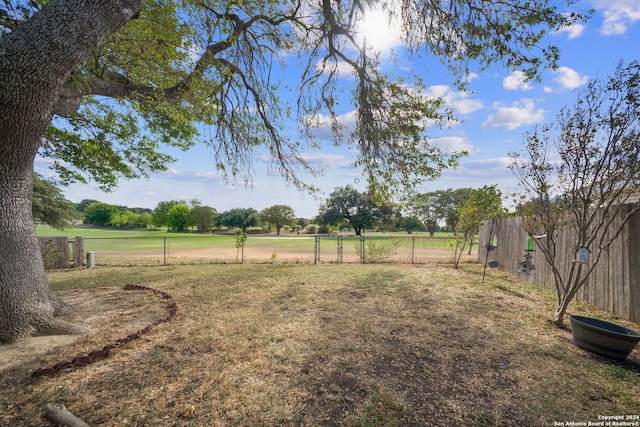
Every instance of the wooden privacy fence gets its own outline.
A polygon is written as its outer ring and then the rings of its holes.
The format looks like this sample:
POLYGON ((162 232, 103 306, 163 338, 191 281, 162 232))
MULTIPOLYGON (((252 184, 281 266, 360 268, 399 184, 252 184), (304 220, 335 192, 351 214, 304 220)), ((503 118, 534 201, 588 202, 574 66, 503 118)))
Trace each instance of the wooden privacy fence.
MULTIPOLYGON (((630 321, 640 323, 640 213, 636 213, 624 227, 622 232, 603 254, 589 279, 577 294, 575 299, 587 302, 630 321)), ((485 223, 480 231, 480 243, 478 253, 480 264, 487 260, 490 265, 498 264, 501 270, 527 281, 555 291, 555 286, 552 270, 540 251, 532 252, 534 269, 528 274, 519 273, 519 265, 525 258, 527 237, 521 217, 499 219, 485 223), (496 248, 488 251, 485 245, 494 238, 496 242, 496 248)), ((576 245, 577 239, 571 230, 567 230, 559 236, 557 250, 557 265, 563 275, 567 272, 575 258, 576 245)), ((621 215, 617 220, 619 225, 622 220, 621 215)), ((590 256, 588 262, 594 261, 590 256)), ((617 227, 615 222, 611 228, 617 227)))
POLYGON ((70 241, 68 237, 38 237, 40 248, 44 263, 46 268, 60 268, 79 267, 83 265, 84 261, 84 243, 82 237, 76 237, 70 241))

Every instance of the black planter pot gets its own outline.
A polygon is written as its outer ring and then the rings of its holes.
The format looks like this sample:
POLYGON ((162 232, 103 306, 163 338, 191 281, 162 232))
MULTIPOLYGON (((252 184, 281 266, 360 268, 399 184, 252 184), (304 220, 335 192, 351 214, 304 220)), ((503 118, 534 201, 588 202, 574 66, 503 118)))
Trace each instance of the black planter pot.
POLYGON ((570 316, 570 320, 573 337, 573 341, 576 346, 584 350, 617 360, 624 360, 629 354, 640 340, 640 333, 625 327, 601 320, 582 316, 570 316))

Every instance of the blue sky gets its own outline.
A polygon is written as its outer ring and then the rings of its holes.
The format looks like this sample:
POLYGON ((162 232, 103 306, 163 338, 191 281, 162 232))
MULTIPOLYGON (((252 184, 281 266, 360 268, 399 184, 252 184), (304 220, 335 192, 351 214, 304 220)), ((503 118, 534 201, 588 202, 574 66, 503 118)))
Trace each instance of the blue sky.
MULTIPOLYGON (((552 121, 560 107, 571 105, 575 100, 575 92, 591 78, 608 76, 620 60, 631 61, 640 57, 640 0, 582 0, 578 6, 582 10, 593 8, 596 13, 586 24, 549 35, 546 41, 558 45, 562 50, 559 70, 544 70, 542 82, 524 82, 521 75, 498 66, 473 74, 469 87, 471 93, 461 93, 451 84, 453 80, 436 58, 411 60, 401 54, 396 64, 382 64, 388 73, 395 66, 395 71, 422 75, 429 86, 429 92, 446 100, 456 111, 461 122, 446 129, 432 129, 428 133, 434 143, 443 148, 468 150, 470 155, 462 159, 458 169, 445 171, 439 179, 417 187, 416 192, 465 187, 477 188, 495 184, 505 193, 517 192, 516 180, 507 166, 509 162, 508 152, 520 149, 525 132, 536 125, 552 121)), ((73 184, 64 189, 65 196, 74 203, 84 199, 95 199, 115 205, 154 208, 160 200, 197 199, 221 212, 237 207, 252 207, 258 210, 277 204, 290 205, 299 217, 311 218, 317 214, 319 206, 335 187, 352 184, 364 190, 361 173, 350 166, 354 158, 353 147, 336 148, 329 141, 321 151, 303 153, 308 162, 315 166, 324 168, 324 176, 309 179, 323 192, 315 196, 300 192, 269 171, 270 161, 261 155, 255 156, 253 186, 246 187, 244 181, 226 182, 216 170, 211 149, 201 144, 187 152, 172 152, 177 159, 165 172, 152 174, 149 179, 121 180, 119 186, 111 193, 104 193, 94 184, 73 184)), ((394 29, 380 31, 378 22, 367 36, 367 43, 376 43, 381 50, 395 44, 394 29), (376 40, 375 33, 385 36, 376 40)), ((36 171, 47 173, 46 160, 36 158, 36 171)), ((351 107, 345 106, 343 119, 348 124, 352 117, 351 107)))

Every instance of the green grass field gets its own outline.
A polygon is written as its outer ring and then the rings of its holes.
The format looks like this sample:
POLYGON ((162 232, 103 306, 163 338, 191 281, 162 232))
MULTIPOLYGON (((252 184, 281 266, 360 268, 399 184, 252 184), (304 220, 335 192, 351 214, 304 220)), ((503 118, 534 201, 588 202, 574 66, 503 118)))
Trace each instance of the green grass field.
MULTIPOLYGON (((47 226, 39 225, 35 227, 37 236, 66 236, 71 238, 76 236, 80 236, 86 238, 101 238, 106 237, 110 238, 133 237, 150 237, 169 236, 200 237, 209 236, 197 233, 167 233, 166 229, 117 229, 106 227, 98 227, 90 225, 79 225, 63 230, 55 229, 47 226)), ((414 237, 426 238, 431 237, 428 233, 414 233, 410 235, 405 232, 387 232, 383 233, 373 232, 369 232, 364 235, 369 238, 378 237, 385 237, 383 238, 395 237, 404 239, 414 237)), ((283 231, 281 236, 277 236, 274 231, 266 235, 260 235, 261 237, 278 239, 299 237, 302 238, 313 238, 313 235, 301 234, 283 231)), ((450 233, 437 232, 432 238, 434 242, 447 241, 452 237, 450 233)), ((223 233, 215 233, 212 235, 225 236, 233 239, 232 231, 227 231, 223 233)), ((344 236, 358 238, 352 234, 347 234, 344 236)))
POLYGON ((87 225, 79 225, 64 230, 60 230, 46 226, 40 225, 36 226, 37 236, 66 236, 71 238, 73 237, 80 236, 85 238, 118 237, 122 237, 163 236, 167 235, 166 230, 162 229, 142 229, 120 230, 107 227, 103 228, 87 225))
MULTIPOLYGON (((316 261, 316 236, 307 234, 283 233, 279 236, 274 232, 267 234, 249 234, 243 250, 237 249, 236 240, 231 231, 213 234, 185 233, 168 233, 164 230, 141 229, 127 230, 81 226, 62 231, 40 226, 35 230, 39 236, 66 236, 71 239, 77 236, 84 237, 84 252, 94 252, 97 265, 153 265, 219 263, 232 263, 241 261, 312 263, 316 261)), ((425 263, 434 261, 439 262, 450 259, 449 236, 440 234, 430 238, 426 233, 409 235, 405 233, 365 233, 365 246, 366 262, 384 262, 425 263)), ((361 237, 352 235, 338 236, 320 236, 317 255, 320 262, 360 262, 362 250, 361 237)))

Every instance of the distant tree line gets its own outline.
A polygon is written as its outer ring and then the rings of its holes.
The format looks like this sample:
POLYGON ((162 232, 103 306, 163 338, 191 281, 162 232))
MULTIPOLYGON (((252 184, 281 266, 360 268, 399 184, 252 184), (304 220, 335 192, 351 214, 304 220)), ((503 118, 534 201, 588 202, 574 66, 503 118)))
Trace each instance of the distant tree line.
POLYGON ((285 227, 300 230, 304 229, 312 220, 302 218, 296 218, 294 209, 285 205, 274 205, 259 212, 252 208, 236 208, 220 213, 213 207, 205 206, 198 200, 175 200, 159 202, 155 209, 112 205, 92 199, 85 199, 76 204, 66 199, 59 188, 52 182, 37 174, 34 178, 33 205, 33 216, 36 223, 50 226, 54 228, 63 229, 80 222, 97 226, 121 228, 144 228, 148 227, 159 228, 166 227, 168 231, 179 232, 190 230, 205 232, 221 228, 240 228, 245 232, 251 227, 274 228, 278 234, 285 227))
MULTIPOLYGON (((351 186, 338 187, 332 192, 324 204, 320 206, 317 222, 323 226, 331 226, 339 228, 348 227, 354 230, 356 235, 361 235, 366 229, 372 229, 386 231, 393 231, 403 230, 410 234, 417 231, 427 232, 432 236, 437 232, 442 231, 456 233, 461 223, 460 212, 469 212, 471 207, 464 208, 466 204, 475 199, 485 197, 486 193, 470 188, 450 189, 416 194, 405 206, 379 203, 367 192, 360 192, 351 186)), ((469 227, 465 226, 465 231, 470 233, 477 232, 477 227, 469 227)), ((463 218, 465 224, 470 221, 468 213, 463 218)))
POLYGON ((314 234, 342 231, 349 228, 359 236, 367 230, 387 231, 426 232, 433 236, 437 231, 457 232, 459 228, 465 236, 476 234, 482 219, 470 213, 479 212, 475 207, 481 199, 490 204, 500 200, 500 195, 494 186, 476 190, 470 188, 450 189, 416 194, 411 201, 404 206, 378 202, 367 192, 361 192, 349 185, 336 188, 320 207, 315 219, 296 218, 294 209, 286 205, 275 205, 259 211, 253 208, 234 208, 220 213, 213 207, 203 205, 198 199, 160 201, 154 209, 113 205, 92 199, 85 199, 76 204, 66 200, 59 189, 51 182, 36 174, 34 182, 33 205, 34 218, 39 223, 62 229, 79 222, 103 227, 126 228, 165 228, 171 232, 195 231, 204 233, 219 229, 239 229, 246 233, 249 228, 259 227, 270 230, 275 230, 278 235, 284 229, 314 234))

